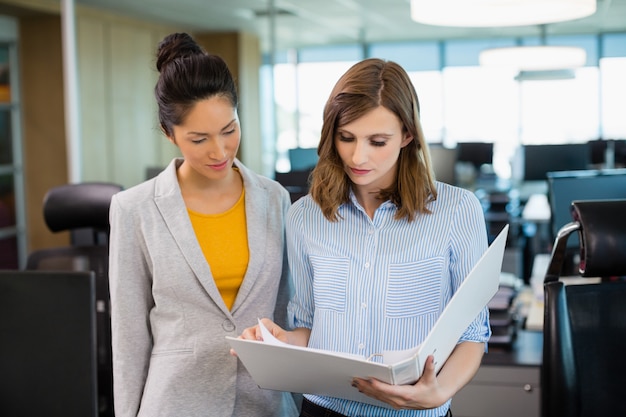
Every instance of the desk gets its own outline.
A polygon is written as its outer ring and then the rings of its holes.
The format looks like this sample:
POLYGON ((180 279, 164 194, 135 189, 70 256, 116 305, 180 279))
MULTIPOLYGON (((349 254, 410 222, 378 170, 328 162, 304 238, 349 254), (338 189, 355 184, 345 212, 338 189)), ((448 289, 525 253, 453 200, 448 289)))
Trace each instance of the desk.
POLYGON ((455 417, 540 417, 540 371, 542 360, 543 337, 542 332, 528 331, 519 327, 515 341, 511 349, 500 349, 490 348, 488 353, 484 356, 480 369, 471 382, 455 395, 452 401, 452 411, 455 417))

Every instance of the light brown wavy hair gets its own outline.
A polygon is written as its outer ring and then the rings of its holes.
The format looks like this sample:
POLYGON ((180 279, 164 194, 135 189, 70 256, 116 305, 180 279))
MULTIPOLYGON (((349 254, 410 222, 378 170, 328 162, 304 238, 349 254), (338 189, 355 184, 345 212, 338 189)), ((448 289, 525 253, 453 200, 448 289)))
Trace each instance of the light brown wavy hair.
POLYGON ((332 222, 340 220, 337 212, 340 205, 349 201, 349 194, 352 183, 345 171, 335 144, 338 129, 352 122, 381 105, 397 115, 403 126, 403 133, 407 133, 414 138, 411 142, 401 149, 397 166, 396 180, 390 187, 380 190, 377 197, 383 201, 391 200, 397 207, 396 219, 407 218, 411 222, 418 213, 429 213, 426 204, 437 198, 430 156, 419 118, 419 101, 414 87, 408 75, 401 66, 394 62, 373 58, 361 61, 350 68, 336 83, 324 108, 322 131, 318 151, 319 160, 310 177, 310 192, 313 199, 320 207, 325 217, 332 222))

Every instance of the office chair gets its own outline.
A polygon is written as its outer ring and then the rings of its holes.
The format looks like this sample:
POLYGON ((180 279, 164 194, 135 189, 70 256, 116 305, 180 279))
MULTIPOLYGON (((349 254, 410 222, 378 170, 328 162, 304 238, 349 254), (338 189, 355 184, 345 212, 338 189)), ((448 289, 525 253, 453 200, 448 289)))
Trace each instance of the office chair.
POLYGON ((94 271, 96 278, 97 342, 98 392, 99 417, 113 416, 112 360, 108 262, 109 209, 112 196, 123 189, 120 185, 100 182, 90 182, 64 185, 50 189, 44 197, 43 212, 45 221, 51 232, 69 231, 72 237, 70 246, 41 249, 33 252, 27 258, 26 270, 67 271, 94 271))
POLYGON ((579 417, 609 415, 626 416, 626 403, 624 391, 626 380, 626 279, 626 232, 626 200, 589 200, 585 201, 573 201, 571 206, 573 221, 562 227, 556 237, 551 260, 544 281, 544 329, 543 362, 541 370, 541 400, 543 417, 579 417), (567 239, 574 232, 578 233, 580 245, 579 273, 582 278, 599 278, 588 284, 565 285, 561 272, 565 255, 567 239))

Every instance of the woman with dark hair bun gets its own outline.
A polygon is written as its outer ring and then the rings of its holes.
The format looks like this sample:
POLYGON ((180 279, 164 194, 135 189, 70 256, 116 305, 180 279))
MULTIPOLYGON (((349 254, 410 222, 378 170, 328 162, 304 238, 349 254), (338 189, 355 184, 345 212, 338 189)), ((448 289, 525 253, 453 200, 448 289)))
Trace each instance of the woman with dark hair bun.
POLYGON ((259 389, 245 369, 231 353, 224 336, 234 336, 261 317, 269 316, 284 324, 290 289, 285 253, 284 224, 290 201, 288 192, 276 182, 256 174, 244 166, 236 157, 241 137, 236 86, 228 67, 220 57, 207 53, 187 33, 176 33, 165 37, 158 47, 156 66, 160 73, 155 89, 160 127, 169 141, 179 148, 182 158, 176 158, 157 177, 117 194, 112 200, 110 212, 110 286, 111 290, 115 413, 117 417, 138 416, 205 417, 294 416, 298 412, 290 394, 259 389))

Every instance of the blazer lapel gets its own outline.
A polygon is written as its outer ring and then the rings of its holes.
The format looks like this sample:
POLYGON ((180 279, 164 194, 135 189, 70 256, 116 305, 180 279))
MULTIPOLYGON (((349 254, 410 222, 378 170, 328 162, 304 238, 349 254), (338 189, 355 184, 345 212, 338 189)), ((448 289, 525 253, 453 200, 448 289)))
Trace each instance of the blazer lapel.
POLYGON ((175 159, 164 172, 157 177, 156 181, 154 201, 164 220, 167 227, 177 243, 182 255, 189 265, 209 296, 224 313, 231 316, 216 285, 209 266, 199 245, 185 206, 177 179, 176 168, 182 163, 182 159, 175 159))
POLYGON ((232 311, 235 312, 237 308, 241 305, 249 294, 257 278, 261 273, 264 264, 267 233, 267 225, 268 195, 265 189, 257 179, 255 174, 236 160, 235 163, 239 169, 244 181, 245 193, 245 207, 248 238, 249 256, 248 267, 241 286, 238 292, 232 311))

